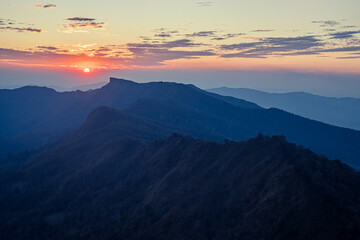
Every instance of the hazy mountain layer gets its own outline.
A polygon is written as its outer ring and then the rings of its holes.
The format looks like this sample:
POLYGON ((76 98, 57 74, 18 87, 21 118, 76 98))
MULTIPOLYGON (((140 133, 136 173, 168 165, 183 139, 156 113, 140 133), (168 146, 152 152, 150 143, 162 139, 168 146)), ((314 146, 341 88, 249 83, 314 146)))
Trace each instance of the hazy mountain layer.
POLYGON ((220 88, 210 89, 208 91, 226 96, 230 96, 251 101, 265 108, 269 108, 273 107, 281 109, 312 119, 338 126, 360 130, 360 99, 354 98, 340 98, 324 97, 302 92, 284 93, 270 93, 244 88, 229 88, 224 87, 220 88))
POLYGON ((85 92, 80 91, 70 92, 57 92, 52 89, 41 87, 25 87, 13 90, 0 90, 0 156, 27 148, 37 147, 77 128, 81 125, 91 111, 100 106, 107 106, 119 109, 124 109, 136 101, 140 98, 148 98, 176 102, 187 107, 221 114, 222 111, 230 111, 235 106, 245 108, 260 108, 255 104, 234 98, 225 97, 218 95, 214 96, 191 85, 158 82, 139 84, 130 81, 112 78, 109 84, 99 89, 85 92), (227 103, 229 100, 231 104, 227 103))
POLYGON ((354 167, 360 168, 360 149, 358 145, 360 138, 360 132, 332 126, 300 117, 277 109, 262 109, 255 104, 231 97, 224 97, 203 91, 191 85, 159 82, 140 84, 125 80, 111 79, 110 83, 100 89, 86 92, 79 91, 75 92, 59 93, 51 89, 31 87, 10 91, 1 92, 0 110, 1 145, 0 149, 3 155, 9 152, 31 147, 37 147, 61 136, 80 126, 92 110, 99 106, 108 106, 123 110, 125 113, 167 126, 177 132, 187 134, 204 139, 220 141, 225 139, 244 140, 255 136, 260 132, 269 135, 284 135, 291 141, 309 148, 318 153, 325 154, 332 159, 337 158, 354 167))

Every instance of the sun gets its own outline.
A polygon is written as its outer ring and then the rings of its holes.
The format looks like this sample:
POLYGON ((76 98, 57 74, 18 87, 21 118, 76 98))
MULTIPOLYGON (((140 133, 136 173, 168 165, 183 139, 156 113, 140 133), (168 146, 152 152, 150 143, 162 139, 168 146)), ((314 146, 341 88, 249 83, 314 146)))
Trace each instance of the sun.
POLYGON ((84 68, 84 70, 82 70, 86 73, 89 73, 90 71, 90 69, 88 68, 84 68))

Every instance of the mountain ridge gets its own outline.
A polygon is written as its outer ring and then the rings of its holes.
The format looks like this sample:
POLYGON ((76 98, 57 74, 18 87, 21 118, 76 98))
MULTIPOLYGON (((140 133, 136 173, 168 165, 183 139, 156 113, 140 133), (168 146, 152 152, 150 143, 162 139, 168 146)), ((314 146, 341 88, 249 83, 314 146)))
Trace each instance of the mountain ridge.
POLYGON ((221 88, 207 89, 211 92, 223 95, 236 97, 254 102, 265 108, 275 107, 287 111, 312 119, 338 126, 350 128, 357 130, 360 130, 360 98, 355 98, 343 97, 339 98, 335 97, 326 97, 304 92, 275 93, 271 93, 245 88, 231 88, 223 87, 221 88))
MULTIPOLYGON (((131 127, 131 121, 125 121, 125 129, 132 129, 131 133, 109 137, 100 125, 84 125, 86 132, 80 131, 85 137, 72 136, 60 145, 37 156, 16 169, 0 171, 0 237, 8 239, 19 239, 25 236, 40 239, 108 239, 120 238, 133 239, 235 239, 277 239, 281 240, 326 239, 353 239, 360 236, 360 206, 358 202, 360 195, 360 174, 339 161, 331 161, 308 150, 287 142, 284 136, 267 137, 262 135, 244 142, 227 141, 223 143, 206 141, 179 134, 148 142, 134 136, 138 130, 131 127), (91 137, 85 134, 94 132, 91 137)), ((122 124, 125 115, 119 111, 101 107, 88 118, 107 118, 109 113, 122 118, 110 118, 122 124)), ((146 136, 147 129, 142 128, 139 135, 146 136)))
POLYGON ((82 91, 48 94, 34 96, 35 101, 26 100, 22 95, 0 96, 4 100, 0 104, 5 107, 0 108, 0 144, 3 156, 6 154, 6 150, 14 152, 29 148, 35 148, 48 143, 61 136, 69 134, 80 126, 91 112, 98 107, 105 106, 117 109, 127 114, 175 129, 181 133, 188 134, 208 140, 224 141, 225 139, 238 140, 245 140, 256 135, 261 132, 267 135, 284 135, 291 141, 309 148, 318 153, 325 154, 332 159, 339 159, 355 168, 360 168, 360 151, 356 143, 360 141, 360 132, 332 126, 303 118, 277 109, 263 109, 254 104, 233 98, 228 98, 208 93, 191 85, 158 82, 141 84, 125 80, 118 80, 113 78, 109 84, 99 89, 86 92, 82 91))

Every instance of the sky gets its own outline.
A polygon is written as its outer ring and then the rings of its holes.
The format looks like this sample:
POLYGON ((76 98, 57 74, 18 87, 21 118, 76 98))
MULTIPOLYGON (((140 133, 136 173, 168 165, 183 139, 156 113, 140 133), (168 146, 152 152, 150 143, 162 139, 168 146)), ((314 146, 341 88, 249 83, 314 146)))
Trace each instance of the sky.
POLYGON ((289 0, 184 0, 180 1, 166 0, 52 0, 48 1, 36 0, 1 0, 0 8, 0 87, 38 84, 68 88, 78 85, 107 81, 107 76, 122 77, 132 77, 139 81, 162 80, 196 83, 204 88, 224 86, 235 87, 249 87, 263 90, 284 91, 307 91, 327 95, 360 97, 360 75, 360 0, 305 0, 301 1, 289 0))

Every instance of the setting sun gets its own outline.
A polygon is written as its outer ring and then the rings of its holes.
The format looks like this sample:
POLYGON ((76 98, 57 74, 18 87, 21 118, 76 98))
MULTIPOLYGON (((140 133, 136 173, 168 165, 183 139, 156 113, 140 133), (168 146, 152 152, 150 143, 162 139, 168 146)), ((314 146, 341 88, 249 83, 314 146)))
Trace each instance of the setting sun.
POLYGON ((90 69, 88 68, 84 68, 84 70, 82 70, 86 73, 89 73, 90 71, 90 69))

